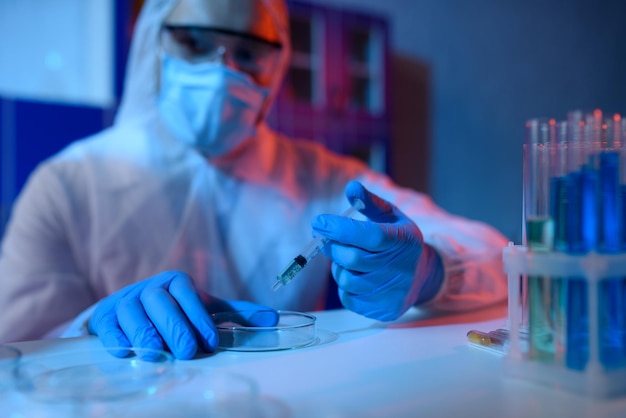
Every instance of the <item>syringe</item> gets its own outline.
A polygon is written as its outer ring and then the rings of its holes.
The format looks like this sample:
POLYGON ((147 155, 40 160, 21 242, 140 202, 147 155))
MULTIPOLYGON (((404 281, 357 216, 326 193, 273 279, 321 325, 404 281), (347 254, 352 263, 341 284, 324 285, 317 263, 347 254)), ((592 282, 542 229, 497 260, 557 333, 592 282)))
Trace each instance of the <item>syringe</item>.
MULTIPOLYGON (((287 266, 277 277, 276 281, 273 286, 273 290, 275 291, 282 286, 286 285, 306 266, 308 262, 316 256, 324 245, 328 242, 328 238, 319 235, 314 238, 305 247, 287 266)), ((351 217, 358 211, 364 208, 364 203, 359 199, 355 199, 353 202, 351 207, 340 215, 346 217, 351 217)))

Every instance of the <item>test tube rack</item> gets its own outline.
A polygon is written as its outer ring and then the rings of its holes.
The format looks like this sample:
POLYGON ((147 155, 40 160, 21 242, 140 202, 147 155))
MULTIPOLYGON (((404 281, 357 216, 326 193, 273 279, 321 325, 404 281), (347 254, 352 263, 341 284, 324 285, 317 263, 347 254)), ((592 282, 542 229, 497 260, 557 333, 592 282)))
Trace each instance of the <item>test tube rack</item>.
MULTIPOLYGON (((609 307, 602 303, 600 291, 603 281, 619 279, 626 287, 626 253, 606 254, 591 252, 584 255, 576 255, 554 252, 531 252, 527 247, 511 244, 503 250, 504 271, 508 276, 508 312, 510 339, 504 360, 504 368, 507 376, 531 381, 556 388, 588 395, 594 398, 608 398, 626 395, 626 331, 624 318, 620 323, 621 329, 613 330, 618 333, 623 345, 623 361, 608 368, 601 360, 601 319, 609 307), (580 370, 572 369, 563 361, 549 361, 533 358, 528 341, 524 337, 527 331, 522 329, 524 322, 521 300, 520 284, 530 276, 539 276, 543 279, 551 280, 561 278, 566 283, 571 279, 583 279, 586 285, 586 303, 587 309, 585 365, 580 370)), ((620 313, 626 316, 626 309, 620 313)))

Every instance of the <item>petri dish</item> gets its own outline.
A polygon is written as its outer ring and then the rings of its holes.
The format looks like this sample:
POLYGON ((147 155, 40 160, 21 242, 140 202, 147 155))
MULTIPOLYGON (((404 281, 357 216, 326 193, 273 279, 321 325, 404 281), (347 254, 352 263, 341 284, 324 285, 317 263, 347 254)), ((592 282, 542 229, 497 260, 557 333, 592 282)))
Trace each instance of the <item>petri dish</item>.
POLYGON ((15 370, 21 358, 22 354, 20 350, 14 347, 4 345, 0 345, 0 393, 11 389, 14 387, 15 375, 15 370))
POLYGON ((174 362, 173 355, 164 351, 145 348, 124 347, 114 348, 101 348, 72 350, 51 354, 29 356, 23 359, 16 369, 16 382, 18 390, 38 401, 49 402, 106 402, 155 393, 158 388, 167 382, 172 373, 174 362), (116 357, 111 352, 128 353, 125 357, 116 357))
POLYGON ((260 404, 258 383, 250 377, 236 373, 207 368, 195 368, 185 367, 178 375, 177 379, 163 391, 150 398, 149 402, 142 403, 136 402, 124 406, 114 413, 117 418, 146 418, 150 417, 169 418, 201 418, 209 417, 230 418, 253 417, 264 418, 259 413, 260 404))
POLYGON ((232 311, 215 313, 211 316, 217 328, 219 339, 218 348, 225 350, 240 351, 269 351, 295 349, 308 346, 316 341, 316 317, 310 314, 293 311, 278 310, 278 323, 273 326, 252 326, 244 319, 249 317, 255 312, 241 311, 232 311))

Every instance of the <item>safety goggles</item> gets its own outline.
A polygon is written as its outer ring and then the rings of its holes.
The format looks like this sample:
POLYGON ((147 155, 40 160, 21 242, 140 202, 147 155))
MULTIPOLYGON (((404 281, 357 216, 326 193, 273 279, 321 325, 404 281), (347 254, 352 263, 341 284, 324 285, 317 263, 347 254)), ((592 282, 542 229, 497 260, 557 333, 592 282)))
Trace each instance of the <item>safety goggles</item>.
POLYGON ((161 34, 161 46, 166 53, 193 63, 210 62, 232 62, 239 70, 247 73, 256 78, 262 78, 270 75, 276 70, 279 63, 282 46, 280 43, 266 40, 251 34, 236 32, 224 29, 195 26, 163 24, 161 34))

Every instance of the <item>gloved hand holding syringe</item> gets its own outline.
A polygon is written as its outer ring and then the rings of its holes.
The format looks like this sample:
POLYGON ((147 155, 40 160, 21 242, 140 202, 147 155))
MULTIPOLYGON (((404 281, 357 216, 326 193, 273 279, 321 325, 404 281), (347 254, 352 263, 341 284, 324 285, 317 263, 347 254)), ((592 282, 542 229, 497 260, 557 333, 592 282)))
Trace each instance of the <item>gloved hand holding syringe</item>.
MULTIPOLYGON (((295 257, 277 277, 276 281, 273 286, 273 290, 275 291, 282 286, 287 285, 306 265, 306 264, 318 254, 323 246, 328 242, 328 238, 318 235, 307 244, 303 250, 295 257)), ((355 213, 364 208, 364 203, 359 199, 354 199, 352 206, 345 211, 341 216, 348 217, 352 217, 355 213)))

